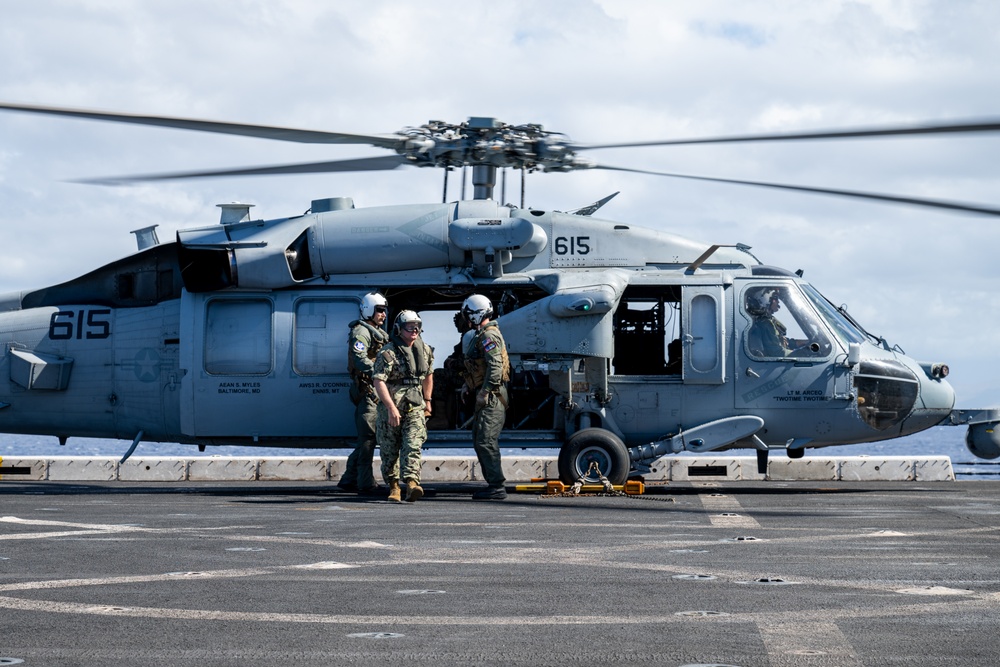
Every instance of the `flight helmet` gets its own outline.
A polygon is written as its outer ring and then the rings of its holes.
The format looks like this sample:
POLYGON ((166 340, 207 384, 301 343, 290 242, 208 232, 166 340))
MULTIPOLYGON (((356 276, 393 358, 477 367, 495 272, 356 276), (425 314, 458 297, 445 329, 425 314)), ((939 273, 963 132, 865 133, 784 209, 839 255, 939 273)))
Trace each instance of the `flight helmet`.
POLYGON ((464 301, 462 307, 462 313, 468 321, 474 327, 478 327, 485 318, 492 318, 493 314, 492 304, 488 298, 480 294, 473 294, 464 301))
POLYGON ((387 301, 384 296, 377 292, 373 292, 363 296, 360 303, 360 314, 362 318, 368 320, 373 317, 378 307, 387 308, 387 301))
POLYGON ((753 290, 747 293, 747 311, 754 315, 762 315, 767 313, 771 299, 778 296, 778 291, 773 288, 762 288, 753 290))
POLYGON ((402 327, 407 324, 416 323, 418 327, 422 327, 422 321, 417 313, 411 310, 402 310, 396 317, 394 323, 394 332, 398 335, 402 327))

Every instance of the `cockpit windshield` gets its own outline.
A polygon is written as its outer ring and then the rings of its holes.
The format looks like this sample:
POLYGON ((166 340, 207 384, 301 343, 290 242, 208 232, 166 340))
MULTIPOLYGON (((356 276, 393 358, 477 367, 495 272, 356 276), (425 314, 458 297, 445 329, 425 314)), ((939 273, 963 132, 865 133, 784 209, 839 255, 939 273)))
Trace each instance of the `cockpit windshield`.
POLYGON ((839 311, 821 294, 813 286, 806 284, 799 285, 805 294, 813 304, 817 310, 839 338, 845 343, 860 343, 866 340, 865 335, 839 311))

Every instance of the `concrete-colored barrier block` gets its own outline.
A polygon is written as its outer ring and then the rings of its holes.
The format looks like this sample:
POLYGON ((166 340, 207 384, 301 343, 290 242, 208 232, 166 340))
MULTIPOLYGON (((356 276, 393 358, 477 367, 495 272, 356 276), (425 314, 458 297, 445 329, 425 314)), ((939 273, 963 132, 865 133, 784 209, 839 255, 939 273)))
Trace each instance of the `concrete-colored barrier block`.
POLYGON ((269 457, 260 459, 258 465, 258 480, 263 481, 328 481, 328 461, 324 458, 313 458, 291 459, 269 457))
POLYGON ((424 457, 421 470, 421 481, 436 481, 440 482, 449 481, 473 481, 473 469, 475 460, 467 457, 424 457))
MULTIPOLYGON (((732 457, 740 463, 740 472, 739 479, 746 481, 760 481, 768 479, 768 474, 758 472, 758 465, 756 453, 754 456, 732 457)), ((773 456, 773 453, 769 458, 768 464, 769 466, 773 456)))
POLYGON ((504 475, 508 482, 514 483, 519 482, 529 482, 533 479, 558 479, 557 463, 553 460, 553 464, 549 466, 549 460, 553 457, 503 457, 501 462, 504 475))
POLYGON ((914 459, 903 457, 871 457, 860 456, 842 459, 840 465, 840 481, 912 481, 914 477, 914 459))
POLYGON ((838 461, 833 459, 803 457, 799 459, 784 459, 771 457, 768 464, 768 479, 774 480, 789 481, 801 480, 806 481, 835 481, 839 479, 838 461))
MULTIPOLYGON (((325 457, 328 462, 328 479, 335 483, 339 481, 343 475, 346 469, 347 457, 325 457)), ((375 456, 373 464, 373 469, 376 481, 380 480, 380 459, 375 456)))
POLYGON ((257 459, 251 459, 221 457, 190 459, 188 467, 188 481, 255 481, 257 472, 257 459))
POLYGON ((538 460, 544 462, 544 476, 546 479, 553 480, 559 479, 560 475, 558 465, 558 456, 553 456, 551 457, 538 457, 538 460))
POLYGON ((46 461, 37 458, 19 457, 0 457, 0 481, 42 481, 46 479, 47 473, 46 461))
POLYGON ((48 460, 48 480, 53 481, 97 481, 102 482, 115 481, 117 477, 117 460, 100 457, 56 457, 48 460))
POLYGON ((167 458, 130 458, 118 466, 118 481, 172 482, 187 481, 187 459, 167 458))
POLYGON ((648 481, 669 481, 671 477, 671 471, 673 462, 676 458, 668 455, 655 460, 650 466, 650 472, 642 475, 643 478, 648 481))
POLYGON ((671 459, 670 481, 704 481, 735 480, 740 479, 741 471, 741 462, 738 458, 730 457, 699 457, 680 456, 671 459))
MULTIPOLYGON (((339 482, 345 467, 347 457, 277 457, 255 458, 229 457, 134 457, 119 465, 117 457, 45 457, 9 456, 0 458, 0 481, 157 482, 209 481, 222 482, 272 481, 339 482)), ((867 456, 845 457, 808 457, 790 460, 776 454, 769 459, 767 476, 756 473, 756 456, 664 456, 653 463, 651 472, 643 476, 649 482, 682 481, 770 480, 781 481, 955 481, 956 475, 948 456, 881 457, 867 456)), ((448 482, 483 481, 476 458, 458 456, 424 457, 423 461, 422 478, 427 481, 448 482)), ((558 457, 507 456, 503 458, 505 475, 511 483, 523 483, 535 478, 558 479, 558 457)), ((381 482, 380 459, 376 458, 373 465, 374 478, 381 482)))
POLYGON ((946 456, 940 456, 938 457, 929 457, 925 459, 917 459, 914 463, 914 475, 915 481, 955 481, 956 478, 950 457, 946 456))

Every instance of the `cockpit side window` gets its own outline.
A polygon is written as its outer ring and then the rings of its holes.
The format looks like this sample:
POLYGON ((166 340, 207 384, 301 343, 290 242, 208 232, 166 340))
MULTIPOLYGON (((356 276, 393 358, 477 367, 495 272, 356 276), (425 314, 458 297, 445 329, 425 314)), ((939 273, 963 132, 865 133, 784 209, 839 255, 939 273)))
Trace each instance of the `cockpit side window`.
POLYGON ((749 322, 744 337, 746 350, 750 357, 761 359, 814 359, 827 356, 833 348, 829 337, 820 320, 794 285, 778 283, 748 287, 744 293, 744 306, 749 322))

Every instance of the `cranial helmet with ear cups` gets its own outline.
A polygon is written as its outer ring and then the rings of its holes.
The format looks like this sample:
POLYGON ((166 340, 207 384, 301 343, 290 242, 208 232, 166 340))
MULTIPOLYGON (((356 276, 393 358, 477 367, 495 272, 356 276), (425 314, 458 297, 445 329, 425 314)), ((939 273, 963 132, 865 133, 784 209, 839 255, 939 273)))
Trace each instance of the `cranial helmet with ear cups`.
POLYGON ((403 326, 412 323, 416 323, 420 327, 422 326, 422 322, 418 314, 411 310, 402 310, 396 317, 394 323, 394 332, 398 334, 403 326))

